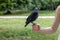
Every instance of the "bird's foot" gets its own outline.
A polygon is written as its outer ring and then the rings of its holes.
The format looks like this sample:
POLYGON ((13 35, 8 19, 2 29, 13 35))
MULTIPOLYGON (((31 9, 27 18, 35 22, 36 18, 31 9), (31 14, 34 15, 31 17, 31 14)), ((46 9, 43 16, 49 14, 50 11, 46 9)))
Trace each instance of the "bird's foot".
POLYGON ((32 22, 31 22, 34 26, 36 23, 32 22))

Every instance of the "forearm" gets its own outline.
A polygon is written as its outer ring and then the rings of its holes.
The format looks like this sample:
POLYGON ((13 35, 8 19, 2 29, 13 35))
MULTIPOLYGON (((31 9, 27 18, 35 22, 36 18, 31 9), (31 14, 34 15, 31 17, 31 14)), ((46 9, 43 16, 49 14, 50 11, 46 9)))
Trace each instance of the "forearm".
POLYGON ((56 30, 54 30, 50 27, 46 27, 48 28, 40 28, 40 31, 38 32, 45 34, 50 34, 56 32, 56 30))
POLYGON ((40 28, 40 32, 43 33, 49 34, 54 33, 57 31, 58 27, 60 22, 59 19, 55 19, 55 20, 52 25, 51 27, 45 28, 40 28))
POLYGON ((55 33, 57 30, 59 25, 59 21, 57 20, 55 20, 52 25, 51 27, 44 28, 40 28, 40 33, 48 34, 55 33))

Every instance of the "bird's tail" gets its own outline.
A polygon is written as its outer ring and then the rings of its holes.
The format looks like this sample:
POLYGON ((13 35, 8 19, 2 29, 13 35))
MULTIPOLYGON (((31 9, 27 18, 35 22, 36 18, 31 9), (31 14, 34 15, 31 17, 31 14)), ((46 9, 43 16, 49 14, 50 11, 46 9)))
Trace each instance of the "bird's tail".
POLYGON ((27 25, 26 23, 25 28, 27 25))
POLYGON ((25 26, 25 27, 30 23, 28 22, 24 22, 26 23, 25 26))
POLYGON ((26 22, 25 27, 28 25, 26 22))

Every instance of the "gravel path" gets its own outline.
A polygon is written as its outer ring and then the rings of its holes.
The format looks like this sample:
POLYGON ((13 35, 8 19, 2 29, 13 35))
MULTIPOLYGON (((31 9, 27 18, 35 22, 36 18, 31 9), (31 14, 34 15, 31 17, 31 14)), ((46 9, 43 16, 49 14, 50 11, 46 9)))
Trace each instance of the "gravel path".
MULTIPOLYGON (((0 16, 0 18, 27 18, 27 16, 0 16)), ((40 16, 37 18, 55 18, 55 16, 40 16)))

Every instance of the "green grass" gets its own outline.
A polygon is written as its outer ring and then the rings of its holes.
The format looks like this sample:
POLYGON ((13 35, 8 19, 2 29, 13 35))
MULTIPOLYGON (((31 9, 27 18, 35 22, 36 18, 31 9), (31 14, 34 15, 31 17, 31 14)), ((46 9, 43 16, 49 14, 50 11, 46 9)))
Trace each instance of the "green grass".
MULTIPOLYGON (((43 10, 45 11, 39 11, 39 16, 54 16, 55 15, 55 11, 43 10)), ((26 16, 27 16, 31 14, 31 12, 27 13, 13 13, 7 16, 26 16)), ((3 15, 3 12, 0 12, 0 16, 4 16, 3 15)), ((8 15, 4 15, 5 16, 6 16, 8 15)))
MULTIPOLYGON (((0 19, 0 40, 57 40, 58 33, 59 29, 56 33, 52 34, 44 34, 40 33, 32 32, 32 24, 30 23, 26 28, 24 27, 25 23, 25 19, 0 19)), ((52 25, 50 24, 52 24, 54 20, 52 19, 38 19, 34 22, 42 26, 43 27, 48 27, 52 25)))

